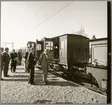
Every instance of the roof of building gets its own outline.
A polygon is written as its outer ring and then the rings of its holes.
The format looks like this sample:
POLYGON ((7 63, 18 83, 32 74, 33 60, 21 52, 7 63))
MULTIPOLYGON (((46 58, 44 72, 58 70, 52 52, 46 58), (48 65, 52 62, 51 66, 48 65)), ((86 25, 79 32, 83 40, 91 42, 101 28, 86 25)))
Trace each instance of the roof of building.
POLYGON ((53 39, 56 38, 64 36, 68 35, 66 36, 73 36, 84 37, 88 39, 90 38, 87 37, 82 35, 74 34, 62 34, 64 35, 60 35, 58 36, 52 37, 53 39))
POLYGON ((92 42, 93 41, 98 41, 107 40, 107 37, 103 38, 93 39, 89 40, 92 42))

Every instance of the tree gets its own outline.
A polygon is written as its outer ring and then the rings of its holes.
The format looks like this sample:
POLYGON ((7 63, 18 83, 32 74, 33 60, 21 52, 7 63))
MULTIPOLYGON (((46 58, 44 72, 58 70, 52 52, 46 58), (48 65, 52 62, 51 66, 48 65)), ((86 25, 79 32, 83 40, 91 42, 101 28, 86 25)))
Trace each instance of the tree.
POLYGON ((76 32, 76 34, 83 35, 84 36, 88 36, 88 34, 86 33, 84 28, 82 26, 79 31, 76 32))

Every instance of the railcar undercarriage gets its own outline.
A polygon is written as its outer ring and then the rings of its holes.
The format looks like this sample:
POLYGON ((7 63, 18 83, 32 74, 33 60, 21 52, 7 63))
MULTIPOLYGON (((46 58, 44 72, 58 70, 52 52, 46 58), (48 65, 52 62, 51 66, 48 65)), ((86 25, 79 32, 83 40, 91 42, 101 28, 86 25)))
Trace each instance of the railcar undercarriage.
MULTIPOLYGON (((102 94, 106 94, 106 93, 100 90, 99 87, 98 83, 94 76, 90 73, 88 73, 87 75, 85 66, 86 65, 82 66, 77 67, 79 66, 73 66, 69 69, 68 70, 67 66, 59 64, 60 63, 54 62, 50 62, 50 67, 48 72, 60 77, 61 77, 69 81, 71 81, 75 83, 77 83, 81 85, 85 86, 86 82, 88 84, 90 84, 91 88, 88 88, 94 91, 98 92, 102 94)), ((36 66, 40 69, 42 69, 40 64, 39 64, 36 66)))

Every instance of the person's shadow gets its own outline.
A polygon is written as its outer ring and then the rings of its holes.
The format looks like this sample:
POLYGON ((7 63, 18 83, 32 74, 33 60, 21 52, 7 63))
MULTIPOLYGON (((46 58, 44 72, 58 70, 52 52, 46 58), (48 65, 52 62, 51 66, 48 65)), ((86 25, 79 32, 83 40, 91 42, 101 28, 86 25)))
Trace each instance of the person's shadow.
MULTIPOLYGON (((45 104, 50 103, 53 101, 51 100, 38 100, 32 103, 34 104, 38 104, 37 103, 43 104, 47 103, 45 104)), ((71 102, 63 102, 65 103, 61 102, 56 102, 56 104, 74 104, 71 102)))
POLYGON ((18 81, 27 82, 29 78, 29 74, 27 73, 26 75, 25 72, 17 72, 15 73, 11 73, 14 75, 10 75, 7 77, 3 77, 3 81, 18 81))

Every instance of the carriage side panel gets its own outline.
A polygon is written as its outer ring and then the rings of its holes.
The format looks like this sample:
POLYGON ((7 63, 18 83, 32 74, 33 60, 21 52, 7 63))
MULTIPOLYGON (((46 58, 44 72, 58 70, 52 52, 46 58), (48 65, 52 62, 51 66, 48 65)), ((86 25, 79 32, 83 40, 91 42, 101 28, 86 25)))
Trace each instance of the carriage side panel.
POLYGON ((89 42, 88 38, 82 37, 78 36, 80 37, 73 35, 75 36, 68 36, 68 45, 67 47, 68 51, 67 49, 68 52, 67 52, 68 66, 76 65, 80 65, 86 63, 88 63, 89 57, 89 42))

